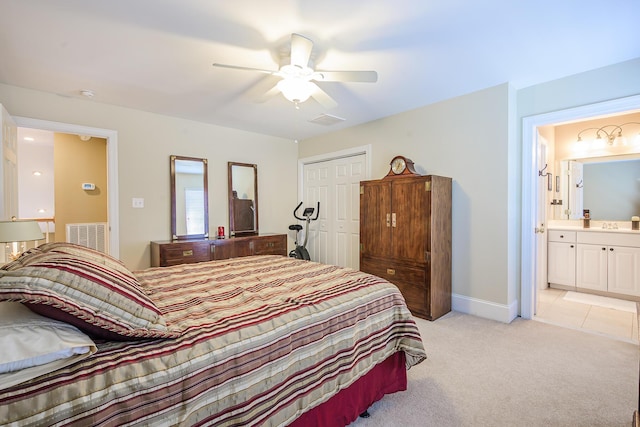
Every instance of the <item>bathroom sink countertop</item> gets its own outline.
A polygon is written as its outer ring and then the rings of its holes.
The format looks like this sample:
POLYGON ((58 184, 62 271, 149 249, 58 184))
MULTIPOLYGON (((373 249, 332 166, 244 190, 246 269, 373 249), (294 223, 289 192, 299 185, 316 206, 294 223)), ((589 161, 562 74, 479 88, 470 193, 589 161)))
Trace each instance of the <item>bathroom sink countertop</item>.
POLYGON ((640 230, 632 230, 630 222, 628 221, 605 223, 608 224, 617 224, 618 228, 603 228, 603 221, 592 221, 590 228, 584 228, 580 220, 580 224, 554 224, 552 223, 548 225, 548 230, 560 230, 573 231, 596 232, 619 233, 627 233, 640 234, 640 230))

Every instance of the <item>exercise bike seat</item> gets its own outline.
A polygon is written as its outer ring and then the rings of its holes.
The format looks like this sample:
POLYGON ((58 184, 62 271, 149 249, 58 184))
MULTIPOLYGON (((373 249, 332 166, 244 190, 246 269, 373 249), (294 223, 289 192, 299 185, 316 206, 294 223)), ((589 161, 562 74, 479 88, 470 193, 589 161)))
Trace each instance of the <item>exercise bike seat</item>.
POLYGON ((289 225, 289 230, 301 231, 304 228, 299 224, 292 224, 294 225, 289 225))

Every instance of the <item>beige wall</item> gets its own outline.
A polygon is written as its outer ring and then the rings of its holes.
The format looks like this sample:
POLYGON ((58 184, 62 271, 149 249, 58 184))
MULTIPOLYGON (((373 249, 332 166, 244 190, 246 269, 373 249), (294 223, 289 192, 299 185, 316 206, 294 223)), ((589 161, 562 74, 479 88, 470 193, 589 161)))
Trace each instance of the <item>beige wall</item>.
POLYGON ((54 181, 56 232, 55 241, 66 241, 66 223, 83 223, 106 222, 108 217, 107 210, 107 196, 108 192, 107 183, 106 140, 101 138, 92 138, 88 141, 83 141, 76 135, 58 133, 54 134, 54 181), (92 183, 96 186, 95 190, 87 191, 82 189, 81 183, 92 183))
POLYGON ((509 186, 507 163, 509 155, 509 123, 511 88, 506 84, 498 86, 351 128, 301 142, 299 151, 302 158, 367 144, 372 144, 372 179, 382 178, 388 171, 390 160, 396 155, 404 155, 412 159, 419 173, 453 177, 453 234, 452 239, 453 261, 453 293, 506 305, 510 303, 507 288, 509 278, 507 229, 509 186))
POLYGON ((297 193, 297 145, 289 140, 129 109, 88 100, 78 99, 0 84, 0 102, 12 115, 56 122, 67 123, 117 131, 118 139, 119 235, 119 256, 130 269, 140 269, 150 266, 149 241, 170 239, 169 172, 169 155, 208 158, 209 188, 210 232, 220 225, 228 227, 227 162, 232 161, 257 164, 259 183, 259 222, 261 231, 287 233, 292 219, 291 211, 296 204, 297 193), (145 208, 132 209, 132 198, 144 198, 145 208))

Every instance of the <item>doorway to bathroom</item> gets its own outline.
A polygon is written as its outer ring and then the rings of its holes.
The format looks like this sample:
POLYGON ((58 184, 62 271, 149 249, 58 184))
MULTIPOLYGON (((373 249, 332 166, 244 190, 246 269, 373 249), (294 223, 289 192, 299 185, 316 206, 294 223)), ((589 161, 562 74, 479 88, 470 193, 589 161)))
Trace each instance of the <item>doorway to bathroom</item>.
POLYGON ((585 329, 610 335, 622 335, 614 330, 613 324, 619 324, 625 331, 624 335, 637 342, 637 319, 634 302, 620 300, 622 309, 616 306, 610 307, 607 301, 576 301, 574 293, 565 290, 547 289, 537 283, 546 283, 545 270, 547 259, 539 254, 544 252, 547 241, 545 231, 541 239, 540 230, 546 230, 550 216, 549 212, 558 207, 550 206, 540 209, 538 198, 541 192, 551 191, 547 187, 556 191, 557 179, 555 173, 549 180, 540 178, 546 174, 542 170, 545 166, 540 159, 539 133, 543 130, 574 122, 582 122, 598 118, 612 119, 616 116, 640 111, 640 95, 581 107, 523 118, 523 167, 522 194, 523 198, 522 225, 522 260, 521 317, 563 324, 563 326, 585 329), (603 324, 599 324, 600 318, 607 318, 603 324))

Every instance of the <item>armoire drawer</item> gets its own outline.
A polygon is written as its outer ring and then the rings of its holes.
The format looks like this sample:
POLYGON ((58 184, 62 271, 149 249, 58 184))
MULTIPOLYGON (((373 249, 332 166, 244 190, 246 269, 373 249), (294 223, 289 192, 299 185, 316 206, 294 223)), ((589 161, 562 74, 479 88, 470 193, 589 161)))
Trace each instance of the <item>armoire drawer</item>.
POLYGON ((409 309, 414 315, 418 315, 421 317, 425 317, 430 320, 431 313, 430 313, 425 310, 430 306, 428 300, 429 294, 424 286, 419 286, 398 281, 397 282, 393 282, 399 289, 402 294, 409 309))
POLYGON ((425 268, 409 267, 387 262, 380 262, 379 260, 367 259, 365 258, 361 260, 360 270, 383 278, 393 283, 397 281, 400 282, 425 285, 426 277, 426 273, 425 268))

